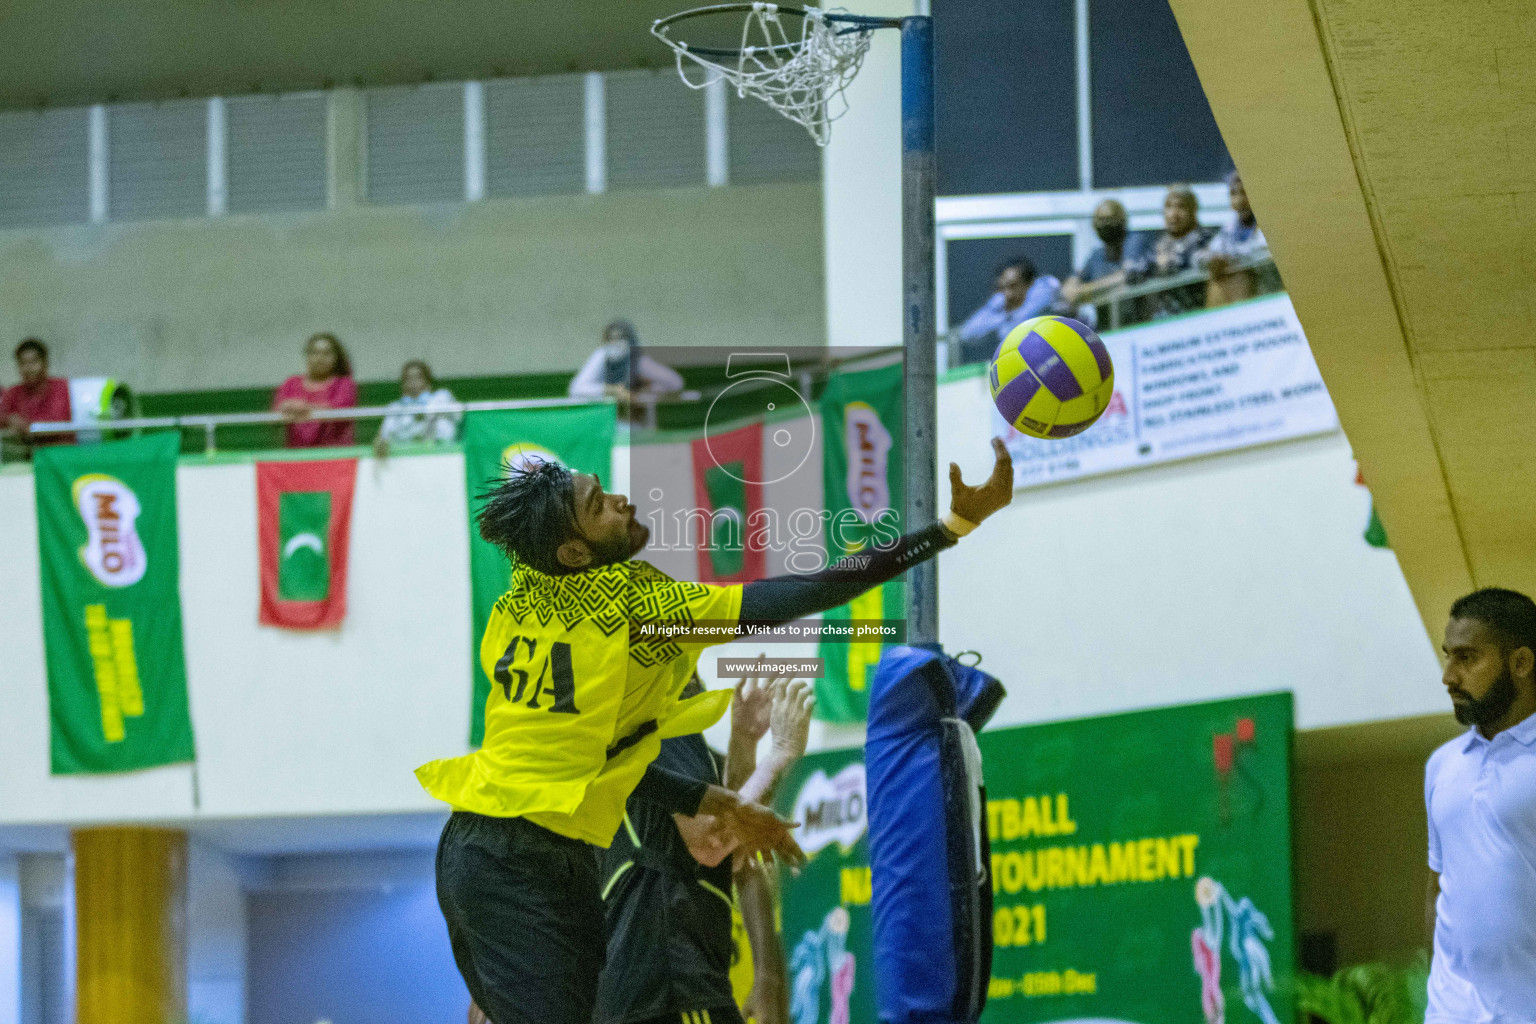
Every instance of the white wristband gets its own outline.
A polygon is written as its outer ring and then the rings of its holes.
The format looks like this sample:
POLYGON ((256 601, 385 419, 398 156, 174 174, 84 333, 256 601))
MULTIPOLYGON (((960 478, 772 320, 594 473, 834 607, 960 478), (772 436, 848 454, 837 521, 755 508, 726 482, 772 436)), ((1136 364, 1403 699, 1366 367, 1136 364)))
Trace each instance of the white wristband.
POLYGON ((958 537, 963 537, 976 529, 978 525, 960 516, 952 511, 947 511, 941 519, 942 525, 951 533, 958 537))

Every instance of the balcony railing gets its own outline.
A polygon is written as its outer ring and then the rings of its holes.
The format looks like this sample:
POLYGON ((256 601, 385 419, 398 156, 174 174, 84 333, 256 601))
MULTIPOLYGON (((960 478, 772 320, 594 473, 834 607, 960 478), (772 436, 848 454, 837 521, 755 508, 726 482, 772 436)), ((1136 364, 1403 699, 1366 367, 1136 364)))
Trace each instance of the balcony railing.
MULTIPOLYGON (((1099 308, 1101 321, 1097 326, 1100 331, 1116 330, 1151 319, 1138 311, 1138 302, 1165 292, 1211 281, 1211 276, 1205 269, 1195 268, 1177 274, 1150 278, 1134 284, 1116 283, 1096 288, 1087 286, 1080 290, 1075 308, 1090 306, 1099 308)), ((1246 274, 1249 294, 1215 296, 1208 293, 1207 309, 1227 302, 1280 290, 1277 274, 1269 287, 1265 287, 1265 271, 1275 267, 1272 255, 1266 250, 1245 259, 1230 261, 1228 270, 1219 276, 1221 281, 1240 281, 1246 274)), ((939 366, 961 366, 955 357, 960 344, 958 329, 953 329, 941 338, 939 366)))

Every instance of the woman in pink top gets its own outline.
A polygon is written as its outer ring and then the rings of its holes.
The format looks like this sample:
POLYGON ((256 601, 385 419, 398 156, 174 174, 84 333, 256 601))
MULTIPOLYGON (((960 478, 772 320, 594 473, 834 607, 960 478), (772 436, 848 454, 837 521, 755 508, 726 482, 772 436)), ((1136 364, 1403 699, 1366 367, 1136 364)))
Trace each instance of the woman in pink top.
POLYGON ((344 420, 313 420, 308 417, 313 410, 347 408, 356 406, 357 391, 347 353, 335 335, 322 332, 311 336, 305 344, 306 374, 289 377, 276 391, 272 407, 283 414, 288 422, 286 429, 286 447, 297 448, 352 445, 354 441, 353 422, 344 420))

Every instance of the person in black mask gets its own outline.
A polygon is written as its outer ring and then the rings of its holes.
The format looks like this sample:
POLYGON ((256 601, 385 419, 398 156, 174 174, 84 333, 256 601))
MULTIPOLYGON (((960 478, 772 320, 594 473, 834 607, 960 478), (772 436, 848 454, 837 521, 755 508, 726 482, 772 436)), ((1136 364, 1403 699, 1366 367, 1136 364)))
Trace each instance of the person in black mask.
POLYGON ((1062 298, 1073 306, 1090 300, 1093 295, 1124 283, 1123 263, 1139 251, 1138 240, 1128 235, 1128 218, 1124 206, 1116 199, 1106 199, 1095 208, 1092 220, 1094 230, 1102 244, 1094 249, 1079 271, 1062 286, 1062 298))

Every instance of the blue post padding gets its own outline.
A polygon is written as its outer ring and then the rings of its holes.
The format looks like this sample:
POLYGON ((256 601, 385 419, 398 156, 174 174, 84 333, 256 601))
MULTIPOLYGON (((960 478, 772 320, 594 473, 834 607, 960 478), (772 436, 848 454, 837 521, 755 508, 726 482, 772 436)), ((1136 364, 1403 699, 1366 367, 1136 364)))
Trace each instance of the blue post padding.
POLYGON ((902 152, 931 152, 935 149, 933 35, 932 18, 924 16, 914 16, 901 19, 902 152))
POLYGON ((957 984, 952 916, 949 907, 948 844, 937 725, 870 738, 866 745, 870 853, 873 885, 871 902, 876 1003, 879 1019, 887 1024, 949 1021, 957 984))
POLYGON ((988 674, 956 662, 935 647, 896 646, 883 655, 872 681, 865 754, 872 881, 873 952, 877 1009, 882 1024, 961 1024, 956 1008, 971 1003, 969 968, 976 960, 962 949, 967 929, 957 929, 957 916, 965 907, 974 912, 974 872, 956 878, 955 863, 973 863, 972 833, 963 793, 955 791, 956 765, 945 763, 945 731, 962 728, 942 721, 976 711, 984 723, 1000 700, 1001 684, 988 674))

